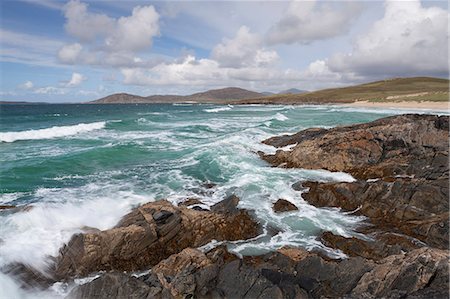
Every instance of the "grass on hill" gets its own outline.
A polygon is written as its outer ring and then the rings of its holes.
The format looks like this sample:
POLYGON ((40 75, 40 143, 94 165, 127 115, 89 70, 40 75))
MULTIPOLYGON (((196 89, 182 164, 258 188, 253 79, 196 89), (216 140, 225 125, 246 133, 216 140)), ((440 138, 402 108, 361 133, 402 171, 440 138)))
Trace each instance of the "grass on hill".
POLYGON ((303 94, 277 95, 247 100, 237 101, 237 103, 265 103, 269 104, 284 103, 290 104, 313 103, 350 103, 358 101, 383 102, 422 101, 449 101, 449 80, 445 79, 424 77, 415 77, 413 78, 398 78, 368 83, 349 87, 326 89, 303 94))

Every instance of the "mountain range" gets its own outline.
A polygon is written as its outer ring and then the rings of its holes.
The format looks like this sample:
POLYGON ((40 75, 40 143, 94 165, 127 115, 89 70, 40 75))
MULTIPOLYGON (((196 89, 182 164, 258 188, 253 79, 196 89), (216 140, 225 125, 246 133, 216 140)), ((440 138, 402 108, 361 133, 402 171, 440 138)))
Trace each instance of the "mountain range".
POLYGON ((262 93, 255 92, 240 88, 234 87, 227 87, 229 88, 216 89, 185 96, 175 95, 153 95, 145 97, 123 93, 113 94, 89 103, 96 104, 130 103, 177 103, 184 102, 207 103, 224 103, 233 100, 241 100, 264 97, 262 93))

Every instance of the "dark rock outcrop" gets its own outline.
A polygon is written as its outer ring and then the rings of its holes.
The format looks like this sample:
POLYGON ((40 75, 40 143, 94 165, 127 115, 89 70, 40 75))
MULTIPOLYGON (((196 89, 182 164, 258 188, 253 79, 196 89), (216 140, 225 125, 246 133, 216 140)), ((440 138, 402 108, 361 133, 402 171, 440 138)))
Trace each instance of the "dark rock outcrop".
POLYGON ((109 298, 119 298, 110 295, 119 293, 131 298, 339 298, 403 298, 410 294, 412 298, 446 298, 448 289, 448 252, 442 250, 427 248, 417 249, 405 254, 393 255, 375 262, 359 257, 353 257, 343 260, 328 260, 315 253, 311 253, 301 249, 288 248, 258 257, 246 257, 239 259, 227 252, 225 248, 219 247, 207 253, 189 248, 162 261, 152 268, 149 274, 136 278, 131 278, 122 273, 108 273, 87 284, 75 288, 70 294, 70 299, 109 298), (118 281, 126 285, 119 290, 118 281), (105 289, 103 293, 98 289, 105 289))
POLYGON ((322 168, 334 171, 346 171, 361 180, 350 183, 329 183, 307 182, 302 185, 309 189, 302 197, 310 203, 319 207, 338 207, 369 217, 371 222, 379 229, 412 237, 424 242, 430 246, 447 249, 449 245, 449 197, 448 116, 420 115, 401 115, 381 119, 369 123, 330 129, 309 129, 290 136, 274 137, 263 142, 279 147, 297 143, 292 151, 277 151, 275 155, 262 155, 264 159, 275 165, 283 164, 287 167, 322 168))
POLYGON ((164 200, 145 204, 129 213, 113 228, 105 231, 91 232, 74 235, 67 245, 63 247, 57 260, 55 269, 56 277, 63 280, 86 275, 93 272, 103 270, 135 271, 153 266, 163 259, 188 247, 199 247, 213 240, 236 240, 245 239, 257 236, 260 231, 260 227, 245 210, 235 208, 239 201, 238 197, 230 197, 212 208, 213 212, 199 211, 182 207, 177 207, 164 200))
POLYGON ((325 183, 309 182, 304 184, 310 190, 302 196, 310 203, 319 207, 340 207, 348 211, 356 211, 355 213, 367 216, 379 229, 405 234, 418 239, 432 246, 444 249, 449 247, 449 218, 448 187, 448 180, 434 180, 396 178, 392 180, 379 180, 375 182, 360 181, 351 183, 325 183))
POLYGON ((273 208, 274 212, 278 213, 282 212, 295 211, 299 209, 292 203, 284 199, 279 199, 274 203, 273 208))
POLYGON ((425 244, 411 237, 395 233, 383 232, 379 231, 371 234, 372 239, 369 238, 365 240, 354 237, 349 237, 349 238, 334 234, 331 232, 324 232, 319 238, 322 243, 328 247, 340 250, 349 256, 359 256, 368 259, 375 260, 379 260, 388 256, 411 251, 425 246, 425 244))
POLYGON ((305 130, 293 135, 287 135, 266 139, 263 143, 279 147, 296 144, 292 150, 288 151, 279 150, 273 155, 262 155, 263 159, 276 166, 294 167, 312 169, 326 169, 332 171, 342 171, 347 172, 360 179, 376 178, 399 175, 409 175, 413 174, 417 177, 427 177, 432 178, 447 172, 448 179, 448 116, 420 115, 410 114, 383 118, 369 123, 335 128, 327 130, 314 128, 305 130))
POLYGON ((151 298, 152 288, 140 280, 136 278, 126 274, 118 272, 106 273, 90 282, 80 286, 75 287, 66 297, 68 299, 83 299, 94 298, 98 299, 123 298, 138 299, 151 298))

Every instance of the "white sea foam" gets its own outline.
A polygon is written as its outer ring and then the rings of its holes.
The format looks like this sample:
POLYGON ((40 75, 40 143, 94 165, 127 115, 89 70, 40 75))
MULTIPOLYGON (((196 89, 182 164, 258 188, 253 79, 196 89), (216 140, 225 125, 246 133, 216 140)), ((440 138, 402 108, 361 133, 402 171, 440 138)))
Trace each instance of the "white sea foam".
POLYGON ((0 142, 12 142, 20 140, 35 140, 56 138, 69 136, 87 132, 104 128, 107 122, 101 121, 102 122, 86 123, 81 123, 76 125, 66 126, 55 126, 48 128, 14 132, 0 132, 0 142))
POLYGON ((281 113, 277 113, 274 118, 279 121, 285 121, 289 119, 289 118, 285 116, 285 115, 281 113))
POLYGON ((203 109, 203 111, 210 113, 215 113, 225 111, 231 110, 233 108, 229 106, 225 106, 227 107, 222 107, 207 109, 203 109))
POLYGON ((80 232, 81 228, 85 226, 101 229, 106 229, 115 225, 120 218, 130 210, 132 206, 152 199, 129 191, 121 191, 117 186, 89 184, 80 188, 48 189, 41 188, 34 195, 38 198, 42 197, 41 201, 34 204, 32 209, 7 215, 0 218, 0 237, 3 241, 0 245, 0 266, 14 262, 21 262, 44 271, 48 265, 48 256, 56 256, 60 247, 75 233, 80 232), (60 202, 63 197, 67 202, 60 202))

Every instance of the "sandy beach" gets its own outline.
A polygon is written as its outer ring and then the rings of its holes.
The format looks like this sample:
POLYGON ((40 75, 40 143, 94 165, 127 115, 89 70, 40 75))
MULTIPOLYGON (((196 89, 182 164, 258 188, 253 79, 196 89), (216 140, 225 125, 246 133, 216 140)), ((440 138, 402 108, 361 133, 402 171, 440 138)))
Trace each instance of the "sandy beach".
POLYGON ((430 102, 432 101, 424 102, 407 101, 401 102, 377 102, 359 101, 356 102, 347 104, 343 104, 343 106, 352 107, 357 107, 380 108, 390 108, 421 109, 445 110, 449 110, 449 102, 430 102))

